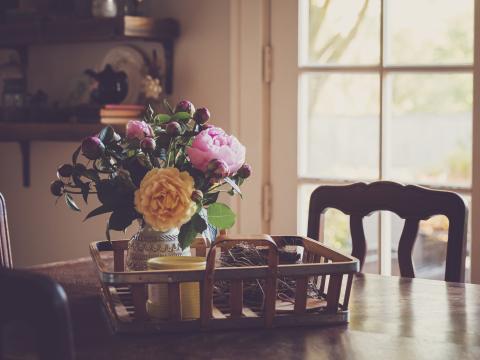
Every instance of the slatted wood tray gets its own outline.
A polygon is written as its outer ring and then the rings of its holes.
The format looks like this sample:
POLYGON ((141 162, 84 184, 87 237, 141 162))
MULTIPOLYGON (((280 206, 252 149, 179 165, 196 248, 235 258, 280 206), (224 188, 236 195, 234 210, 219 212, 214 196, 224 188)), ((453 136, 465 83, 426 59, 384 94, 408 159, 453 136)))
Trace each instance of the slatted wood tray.
POLYGON ((128 240, 94 242, 90 244, 90 251, 97 268, 102 290, 102 296, 108 317, 114 331, 118 333, 140 333, 173 332, 228 329, 338 324, 348 323, 348 304, 354 275, 359 269, 358 260, 349 256, 341 254, 319 242, 305 237, 295 236, 277 236, 260 235, 252 236, 218 237, 211 247, 202 239, 196 239, 191 246, 197 256, 207 256, 207 270, 184 270, 170 271, 166 270, 125 272, 125 258, 128 240), (242 243, 248 243, 268 250, 268 266, 228 267, 216 267, 217 249, 223 251, 242 243), (169 320, 161 320, 150 318, 146 310, 147 284, 168 283, 169 301, 169 320), (199 319, 181 319, 180 284, 183 282, 200 282, 201 314, 199 319), (243 300, 243 282, 253 279, 263 280, 265 296, 263 306, 257 308, 247 307, 243 300), (303 255, 299 264, 279 264, 278 249, 286 245, 299 247, 303 255), (280 301, 277 292, 277 278, 295 278, 295 299, 291 301, 280 301), (229 301, 219 302, 214 299, 213 289, 215 281, 228 281, 230 285, 229 301), (312 298, 307 295, 307 289, 309 282, 314 284, 318 290, 320 298, 312 298))

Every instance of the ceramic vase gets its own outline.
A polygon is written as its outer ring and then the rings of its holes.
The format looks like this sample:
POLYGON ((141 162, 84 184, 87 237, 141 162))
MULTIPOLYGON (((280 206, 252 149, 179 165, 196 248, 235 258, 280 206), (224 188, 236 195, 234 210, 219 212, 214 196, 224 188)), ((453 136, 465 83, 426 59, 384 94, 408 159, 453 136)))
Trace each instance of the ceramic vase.
POLYGON ((128 245, 126 263, 127 271, 142 271, 147 270, 147 262, 149 259, 161 256, 191 256, 190 249, 191 248, 181 249, 178 239, 179 230, 176 227, 165 232, 157 231, 148 225, 144 225, 131 239, 128 245))

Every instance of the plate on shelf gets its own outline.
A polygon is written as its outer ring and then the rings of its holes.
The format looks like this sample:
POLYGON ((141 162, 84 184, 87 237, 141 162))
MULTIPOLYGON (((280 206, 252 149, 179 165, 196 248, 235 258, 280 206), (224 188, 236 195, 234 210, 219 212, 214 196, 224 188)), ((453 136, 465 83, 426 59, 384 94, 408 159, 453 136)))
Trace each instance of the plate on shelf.
POLYGON ((131 46, 118 46, 108 51, 100 66, 101 70, 109 63, 115 71, 123 71, 127 75, 128 87, 128 92, 126 97, 122 103, 127 104, 137 104, 139 96, 142 90, 142 80, 147 71, 147 66, 145 62, 145 59, 141 51, 131 46))

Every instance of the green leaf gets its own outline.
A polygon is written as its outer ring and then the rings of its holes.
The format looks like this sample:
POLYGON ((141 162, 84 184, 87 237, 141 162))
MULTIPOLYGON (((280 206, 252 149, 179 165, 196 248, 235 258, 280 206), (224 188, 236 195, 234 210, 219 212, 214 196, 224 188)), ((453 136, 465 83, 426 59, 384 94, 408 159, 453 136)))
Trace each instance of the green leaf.
POLYGON ((70 209, 80 212, 80 208, 77 206, 72 197, 69 193, 65 193, 65 199, 66 203, 70 209))
POLYGON ((102 206, 98 207, 87 214, 87 215, 84 220, 84 221, 92 217, 110 212, 114 210, 109 207, 104 205, 100 205, 102 206))
POLYGON ((73 180, 75 186, 79 188, 81 188, 83 184, 83 182, 80 178, 80 176, 77 172, 77 174, 74 173, 72 176, 72 180, 73 180))
POLYGON ((197 213, 208 223, 208 217, 206 208, 202 207, 201 207, 197 209, 197 213))
POLYGON ((123 148, 122 150, 118 152, 107 149, 106 154, 107 156, 111 156, 113 158, 117 161, 122 161, 126 159, 126 155, 123 152, 123 148))
POLYGON ((212 225, 207 223, 208 227, 202 234, 212 242, 215 241, 216 238, 218 233, 218 229, 212 225))
MULTIPOLYGON (((209 205, 215 203, 218 199, 220 193, 217 190, 216 192, 210 193, 208 193, 204 195, 203 204, 205 205, 209 205)), ((197 183, 196 186, 197 188, 197 183)))
POLYGON ((216 239, 217 234, 217 230, 214 226, 209 223, 208 224, 208 219, 207 210, 203 207, 199 209, 198 215, 204 219, 207 225, 207 227, 202 233, 203 236, 208 239, 212 242, 216 239))
POLYGON ((131 158, 136 156, 138 153, 138 149, 134 148, 136 149, 128 149, 126 153, 127 154, 127 158, 131 158))
POLYGON ((151 169, 153 166, 149 158, 149 157, 144 154, 141 153, 136 156, 137 161, 144 167, 148 169, 151 169))
POLYGON ((235 221, 235 215, 231 209, 226 205, 222 203, 215 203, 210 205, 207 209, 208 222, 214 226, 219 229, 229 229, 234 225, 235 221))
POLYGON ((72 156, 72 161, 73 165, 76 165, 77 164, 77 160, 81 150, 81 146, 79 146, 75 151, 72 156))
POLYGON ((191 117, 190 113, 186 112, 177 112, 170 118, 173 120, 187 120, 191 118, 191 117))
POLYGON ((223 180, 228 183, 236 193, 240 195, 241 198, 243 198, 241 191, 239 187, 235 182, 234 180, 228 177, 227 177, 223 180))
POLYGON ((166 131, 162 130, 163 131, 158 132, 156 140, 157 148, 163 148, 165 149, 169 147, 170 145, 171 139, 170 135, 167 134, 166 131))
POLYGON ((207 229, 207 223, 204 218, 197 213, 192 216, 191 221, 195 230, 198 232, 196 233, 201 233, 207 229))
POLYGON ((121 176, 118 176, 113 179, 104 179, 99 182, 96 187, 97 191, 97 196, 100 202, 104 205, 113 209, 132 208, 134 200, 134 187, 133 189, 131 181, 122 174, 121 176))
POLYGON ((180 129, 180 134, 183 135, 187 130, 187 125, 182 121, 179 122, 179 123, 181 130, 180 129))
POLYGON ((80 187, 83 199, 84 199, 85 203, 88 203, 88 197, 90 189, 89 183, 82 183, 80 187))
POLYGON ((167 99, 164 99, 163 102, 165 109, 166 109, 171 113, 169 114, 174 114, 173 108, 172 108, 170 104, 169 104, 167 99))
POLYGON ((88 169, 83 172, 82 171, 82 176, 83 176, 95 182, 101 181, 100 180, 100 178, 97 172, 93 169, 88 169))
POLYGON ((162 124, 167 122, 170 121, 171 117, 170 115, 166 114, 157 114, 154 118, 155 125, 156 124, 162 124))
POLYGON ((108 224, 108 228, 113 230, 122 231, 126 229, 133 221, 137 217, 135 212, 133 208, 121 208, 119 209, 115 209, 112 213, 109 220, 108 224))
POLYGON ((111 141, 113 139, 115 132, 115 130, 110 126, 106 126, 99 132, 98 137, 103 143, 107 143, 111 141))
POLYGON ((154 116, 154 110, 150 103, 149 103, 145 112, 145 116, 148 121, 152 121, 152 120, 154 116))
POLYGON ((187 158, 185 154, 182 150, 180 150, 175 160, 175 167, 181 169, 186 162, 187 160, 187 158))
POLYGON ((178 235, 180 245, 182 249, 184 249, 191 245, 197 234, 197 231, 196 231, 192 221, 190 219, 190 221, 182 225, 180 229, 179 236, 178 235))
POLYGON ((155 151, 154 155, 156 155, 160 160, 165 162, 167 159, 167 154, 166 149, 162 148, 157 148, 155 151))

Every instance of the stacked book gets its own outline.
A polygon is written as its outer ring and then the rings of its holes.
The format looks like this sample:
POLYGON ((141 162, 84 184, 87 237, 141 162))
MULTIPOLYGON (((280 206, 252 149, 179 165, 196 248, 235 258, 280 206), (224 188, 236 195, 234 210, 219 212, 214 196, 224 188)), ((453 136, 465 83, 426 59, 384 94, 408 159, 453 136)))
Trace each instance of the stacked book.
POLYGON ((102 124, 113 125, 124 125, 130 120, 141 120, 143 117, 144 109, 144 105, 128 104, 113 104, 111 105, 106 105, 100 109, 100 121, 102 124))
MULTIPOLYGON (((170 19, 156 19, 147 17, 133 16, 124 16, 123 27, 124 35, 129 36, 150 38, 155 39, 167 36, 176 37, 179 35, 180 31, 179 25, 177 21, 170 19)), ((139 4, 142 1, 138 1, 139 4)))

